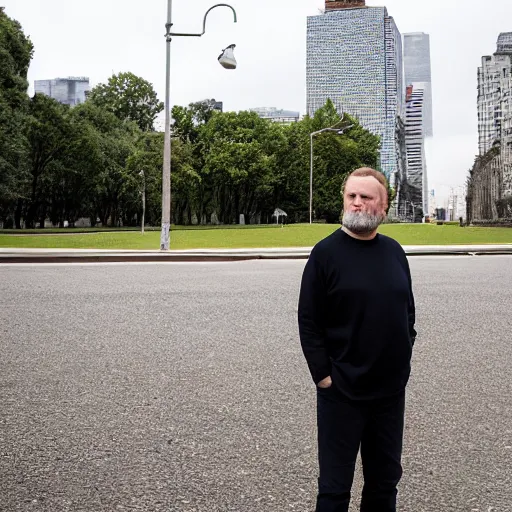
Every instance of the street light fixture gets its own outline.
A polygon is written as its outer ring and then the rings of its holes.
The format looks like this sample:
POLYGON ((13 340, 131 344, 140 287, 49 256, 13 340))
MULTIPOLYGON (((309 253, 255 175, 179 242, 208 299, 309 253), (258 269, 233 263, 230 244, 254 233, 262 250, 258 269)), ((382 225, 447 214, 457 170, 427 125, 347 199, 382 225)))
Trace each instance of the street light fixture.
POLYGON ((355 125, 351 125, 343 128, 335 128, 336 124, 333 127, 325 128, 314 132, 310 134, 310 152, 311 150, 310 159, 310 189, 309 212, 309 223, 312 224, 313 200, 313 140, 314 136, 318 135, 325 132, 333 132, 340 136, 344 134, 345 131, 353 127, 355 125))
POLYGON ((237 65, 236 60, 234 56, 234 49, 236 46, 234 43, 222 51, 222 54, 218 58, 220 64, 226 69, 236 69, 237 65))
MULTIPOLYGON (((172 0, 168 0, 168 11, 166 27, 166 84, 165 107, 164 159, 162 181, 162 225, 161 232, 160 249, 165 251, 169 250, 170 242, 171 197, 171 143, 170 124, 171 120, 170 97, 170 79, 171 45, 172 37, 200 37, 204 35, 206 31, 206 22, 208 14, 214 9, 218 7, 229 7, 233 12, 234 18, 234 22, 237 23, 237 15, 235 10, 231 5, 222 3, 212 6, 205 14, 203 21, 203 29, 202 33, 175 33, 171 32, 172 26, 172 0)), ((233 51, 236 45, 231 45, 224 49, 218 59, 220 64, 226 69, 236 69, 237 65, 233 51)))

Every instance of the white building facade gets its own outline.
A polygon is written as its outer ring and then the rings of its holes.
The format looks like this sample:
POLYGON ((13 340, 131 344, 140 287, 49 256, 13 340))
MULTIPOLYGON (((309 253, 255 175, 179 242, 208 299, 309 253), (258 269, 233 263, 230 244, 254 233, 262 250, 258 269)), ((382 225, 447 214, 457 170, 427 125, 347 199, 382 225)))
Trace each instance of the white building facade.
POLYGON ((35 93, 44 94, 58 101, 63 104, 74 106, 85 102, 86 98, 86 92, 90 91, 89 77, 70 77, 66 78, 59 78, 48 80, 35 80, 35 93))
POLYGON ((284 110, 273 107, 261 107, 259 108, 251 108, 250 111, 257 113, 260 118, 267 119, 279 124, 288 125, 300 121, 300 112, 284 110))
POLYGON ((496 142, 500 142, 502 155, 508 159, 511 155, 512 149, 512 33, 503 33, 498 36, 497 51, 491 56, 482 56, 482 65, 478 70, 478 120, 479 142, 479 153, 481 157, 488 152, 496 142))

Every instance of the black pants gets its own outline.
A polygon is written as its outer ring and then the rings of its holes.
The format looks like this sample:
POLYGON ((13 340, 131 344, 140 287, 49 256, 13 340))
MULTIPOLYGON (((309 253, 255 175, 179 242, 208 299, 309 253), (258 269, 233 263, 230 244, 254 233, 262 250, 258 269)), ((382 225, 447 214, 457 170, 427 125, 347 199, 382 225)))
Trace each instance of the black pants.
POLYGON ((404 424, 405 392, 393 397, 369 401, 351 401, 333 387, 326 389, 317 389, 317 406, 319 461, 320 466, 319 489, 316 512, 348 512, 357 455, 360 447, 365 482, 362 494, 361 512, 396 512, 397 485, 402 475, 401 456, 404 424))

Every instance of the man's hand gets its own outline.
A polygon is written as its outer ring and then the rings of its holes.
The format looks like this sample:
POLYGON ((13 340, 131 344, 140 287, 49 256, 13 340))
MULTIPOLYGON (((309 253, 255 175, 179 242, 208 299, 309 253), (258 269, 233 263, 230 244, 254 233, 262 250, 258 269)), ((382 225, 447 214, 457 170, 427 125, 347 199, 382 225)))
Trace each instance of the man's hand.
POLYGON ((317 384, 318 387, 323 389, 330 388, 332 385, 332 380, 330 376, 328 376, 317 384))

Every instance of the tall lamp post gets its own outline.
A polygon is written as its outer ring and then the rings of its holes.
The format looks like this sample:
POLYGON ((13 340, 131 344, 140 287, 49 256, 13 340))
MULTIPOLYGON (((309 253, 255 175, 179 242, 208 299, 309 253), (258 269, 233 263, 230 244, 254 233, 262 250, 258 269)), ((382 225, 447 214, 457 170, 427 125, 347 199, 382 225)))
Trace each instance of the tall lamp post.
POLYGON ((146 186, 145 171, 141 170, 139 174, 142 178, 143 187, 142 188, 142 214, 141 229, 141 233, 144 234, 145 225, 145 221, 146 199, 146 186))
POLYGON ((311 150, 310 159, 310 187, 309 210, 309 223, 312 224, 313 200, 313 158, 314 154, 313 147, 313 140, 314 136, 318 135, 325 132, 334 132, 338 135, 343 135, 345 131, 353 127, 355 125, 351 125, 340 129, 340 128, 331 127, 319 130, 310 134, 310 152, 311 150))
MULTIPOLYGON (((203 22, 203 29, 202 33, 175 33, 171 32, 172 26, 172 0, 168 0, 168 13, 166 27, 166 82, 165 105, 165 126, 164 149, 164 157, 162 181, 162 221, 160 249, 165 251, 169 250, 170 242, 171 197, 171 144, 170 123, 171 119, 170 96, 170 75, 171 53, 171 45, 172 37, 200 37, 204 35, 206 31, 206 22, 208 14, 214 9, 218 7, 229 7, 233 12, 234 18, 234 22, 237 23, 237 15, 235 9, 228 4, 223 3, 214 5, 206 12, 203 22)), ((218 59, 220 64, 227 69, 236 69, 237 64, 233 52, 235 45, 231 45, 224 49, 218 59)))

